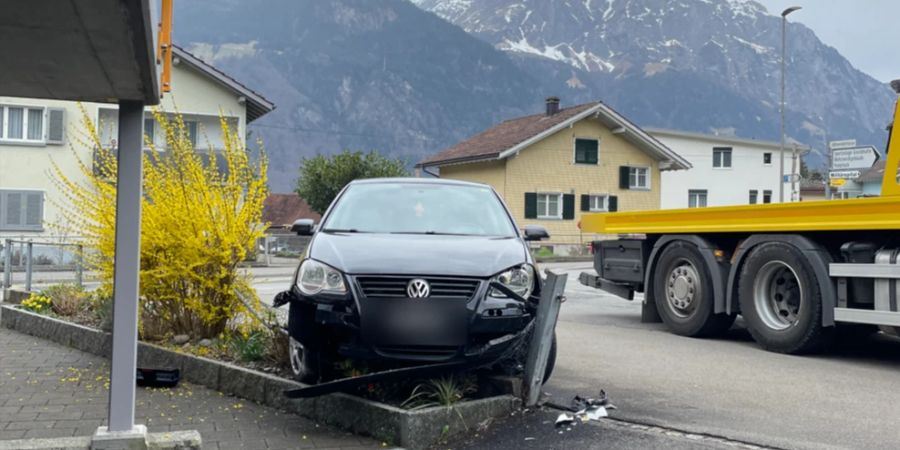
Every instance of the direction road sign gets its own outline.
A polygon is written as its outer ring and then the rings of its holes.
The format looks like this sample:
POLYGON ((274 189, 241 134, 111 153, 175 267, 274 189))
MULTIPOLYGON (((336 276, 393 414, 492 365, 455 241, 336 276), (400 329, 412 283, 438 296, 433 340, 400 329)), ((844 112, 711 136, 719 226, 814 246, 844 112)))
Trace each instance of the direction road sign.
POLYGON ((834 179, 855 179, 860 177, 862 171, 856 170, 842 170, 838 171, 829 171, 829 178, 833 180, 834 179))
POLYGON ((845 140, 831 141, 828 143, 828 147, 833 150, 836 149, 849 148, 856 147, 857 143, 855 139, 848 139, 850 140, 845 140))
POLYGON ((873 146, 856 147, 832 150, 832 157, 831 170, 837 170, 868 169, 874 165, 879 160, 880 155, 873 146))

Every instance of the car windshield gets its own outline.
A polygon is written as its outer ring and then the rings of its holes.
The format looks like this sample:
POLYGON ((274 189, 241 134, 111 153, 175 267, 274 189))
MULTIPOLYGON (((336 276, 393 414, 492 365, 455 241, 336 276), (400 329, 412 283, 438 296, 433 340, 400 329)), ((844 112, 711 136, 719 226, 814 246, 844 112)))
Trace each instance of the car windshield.
POLYGON ((444 184, 402 183, 364 183, 350 186, 338 200, 323 227, 323 231, 336 231, 386 233, 476 235, 483 236, 515 236, 515 230, 503 205, 492 189, 487 187, 444 184))

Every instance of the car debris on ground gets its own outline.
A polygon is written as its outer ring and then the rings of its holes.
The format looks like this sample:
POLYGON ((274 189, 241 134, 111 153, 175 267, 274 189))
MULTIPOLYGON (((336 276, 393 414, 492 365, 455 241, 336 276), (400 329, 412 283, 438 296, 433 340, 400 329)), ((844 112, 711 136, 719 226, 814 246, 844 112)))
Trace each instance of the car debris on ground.
POLYGON ((609 410, 613 410, 617 408, 610 403, 607 395, 605 391, 601 390, 597 398, 588 398, 577 395, 573 398, 570 406, 564 406, 551 403, 545 403, 545 406, 563 410, 555 422, 556 428, 567 427, 580 423, 585 423, 592 420, 596 421, 609 416, 609 410))

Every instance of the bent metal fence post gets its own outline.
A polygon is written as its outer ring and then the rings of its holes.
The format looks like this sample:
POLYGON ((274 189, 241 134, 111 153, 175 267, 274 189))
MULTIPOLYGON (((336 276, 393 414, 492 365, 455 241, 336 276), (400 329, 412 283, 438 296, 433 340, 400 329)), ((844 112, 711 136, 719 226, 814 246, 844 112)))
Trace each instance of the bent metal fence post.
POLYGON ((554 332, 561 304, 564 300, 564 292, 568 274, 558 274, 550 270, 546 270, 547 277, 543 285, 539 304, 537 309, 534 328, 531 338, 525 366, 525 403, 527 407, 536 405, 539 399, 545 371, 554 336, 554 332))

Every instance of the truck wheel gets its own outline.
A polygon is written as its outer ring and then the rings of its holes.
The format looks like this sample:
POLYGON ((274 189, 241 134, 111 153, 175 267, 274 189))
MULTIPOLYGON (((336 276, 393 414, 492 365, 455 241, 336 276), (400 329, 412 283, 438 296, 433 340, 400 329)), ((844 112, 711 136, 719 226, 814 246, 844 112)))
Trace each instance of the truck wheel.
POLYGON ((709 270, 699 250, 694 245, 684 242, 675 242, 666 247, 659 259, 654 282, 654 296, 657 309, 663 321, 671 331, 682 336, 697 337, 714 336, 728 330, 734 321, 734 315, 715 314, 712 280, 709 270))
POLYGON ((741 271, 739 282, 739 299, 741 310, 750 332, 756 342, 765 349, 770 351, 793 354, 810 352, 821 347, 831 330, 825 330, 822 325, 822 305, 820 289, 812 268, 804 255, 793 246, 779 242, 761 244, 748 257, 741 271))

